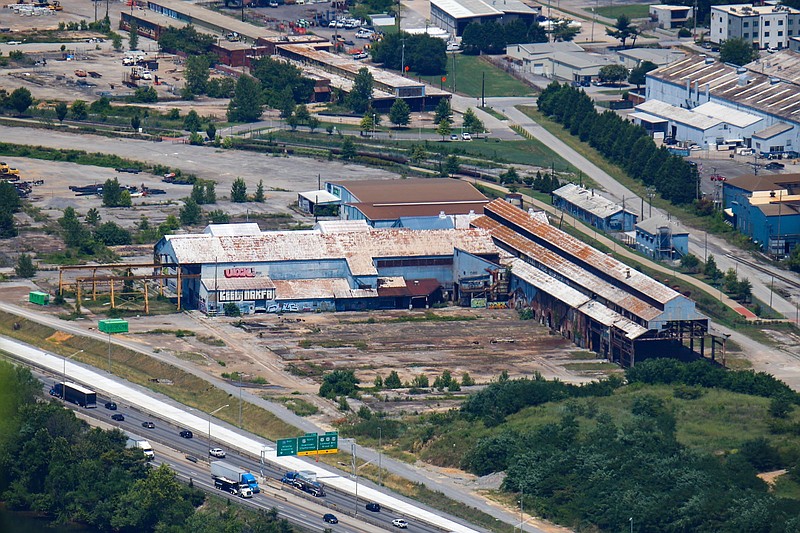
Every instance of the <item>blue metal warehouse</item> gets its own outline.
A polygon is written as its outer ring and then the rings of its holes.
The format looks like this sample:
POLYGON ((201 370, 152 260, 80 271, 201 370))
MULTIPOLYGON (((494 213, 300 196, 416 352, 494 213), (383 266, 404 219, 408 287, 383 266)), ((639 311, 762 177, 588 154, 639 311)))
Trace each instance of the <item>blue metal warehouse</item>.
POLYGON ((735 229, 748 236, 765 252, 777 258, 787 257, 800 243, 800 186, 800 174, 785 174, 783 175, 749 175, 733 178, 723 183, 723 198, 726 218, 730 221, 735 229))
POLYGON ((155 245, 156 263, 181 265, 170 269, 170 274, 195 275, 169 284, 174 291, 180 283, 184 305, 211 314, 220 313, 226 303, 235 303, 243 313, 297 311, 324 311, 427 306, 438 298, 458 297, 459 278, 490 278, 487 268, 497 270, 497 249, 485 231, 475 229, 418 231, 398 229, 373 229, 362 223, 337 222, 336 226, 321 226, 314 230, 261 232, 256 224, 210 225, 203 234, 167 235, 155 245))

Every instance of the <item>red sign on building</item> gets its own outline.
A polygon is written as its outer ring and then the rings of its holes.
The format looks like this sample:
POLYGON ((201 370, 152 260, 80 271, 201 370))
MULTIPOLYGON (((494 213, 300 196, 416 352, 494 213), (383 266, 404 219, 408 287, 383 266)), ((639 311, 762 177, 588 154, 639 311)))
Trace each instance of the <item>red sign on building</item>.
POLYGON ((251 278, 255 277, 255 273, 253 268, 229 268, 224 270, 224 276, 227 278, 251 278))

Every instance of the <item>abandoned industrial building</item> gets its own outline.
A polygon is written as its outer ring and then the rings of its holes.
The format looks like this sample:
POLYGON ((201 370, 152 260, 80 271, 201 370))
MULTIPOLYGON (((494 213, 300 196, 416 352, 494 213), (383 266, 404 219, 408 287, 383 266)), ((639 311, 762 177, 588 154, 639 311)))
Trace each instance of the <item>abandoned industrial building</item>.
POLYGON ((540 213, 528 213, 501 199, 484 205, 483 215, 473 215, 470 228, 413 230, 404 228, 372 228, 362 220, 320 222, 313 230, 261 232, 257 224, 210 225, 202 234, 166 235, 155 247, 155 262, 179 266, 166 268, 177 277, 169 282, 172 290, 180 290, 187 305, 212 315, 222 312, 224 305, 235 304, 243 312, 336 311, 425 307, 441 300, 464 306, 529 308, 537 320, 581 346, 626 366, 643 357, 684 351, 704 354, 709 320, 697 311, 692 300, 550 225, 540 213))

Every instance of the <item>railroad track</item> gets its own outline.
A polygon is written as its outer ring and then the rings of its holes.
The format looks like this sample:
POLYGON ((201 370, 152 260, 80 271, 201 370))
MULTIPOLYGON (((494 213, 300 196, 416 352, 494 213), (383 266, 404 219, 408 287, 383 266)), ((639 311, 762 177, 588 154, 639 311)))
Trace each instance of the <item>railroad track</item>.
POLYGON ((771 276, 775 279, 785 283, 793 288, 800 289, 800 282, 783 275, 774 273, 773 271, 759 264, 749 260, 729 254, 724 254, 730 259, 746 265, 751 268, 771 276))

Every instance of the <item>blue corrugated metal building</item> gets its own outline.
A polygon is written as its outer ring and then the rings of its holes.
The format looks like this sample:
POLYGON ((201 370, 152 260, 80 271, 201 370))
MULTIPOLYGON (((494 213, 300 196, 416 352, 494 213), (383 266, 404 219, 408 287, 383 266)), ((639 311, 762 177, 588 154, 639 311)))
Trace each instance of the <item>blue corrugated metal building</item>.
POLYGON ((637 214, 617 204, 595 192, 575 184, 569 183, 552 192, 553 205, 557 208, 589 225, 608 232, 621 232, 632 231, 638 219, 637 214))

